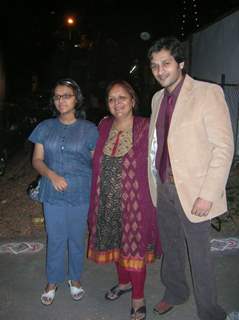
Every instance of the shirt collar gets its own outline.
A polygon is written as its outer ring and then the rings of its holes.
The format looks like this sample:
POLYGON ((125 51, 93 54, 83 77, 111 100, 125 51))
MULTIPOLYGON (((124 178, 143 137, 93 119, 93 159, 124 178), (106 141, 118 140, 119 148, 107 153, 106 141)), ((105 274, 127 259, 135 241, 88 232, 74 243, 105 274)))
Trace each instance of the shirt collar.
POLYGON ((184 74, 183 77, 179 83, 177 85, 172 92, 169 93, 166 89, 165 91, 165 95, 166 97, 171 96, 173 96, 174 100, 175 99, 177 98, 179 94, 185 78, 184 74))

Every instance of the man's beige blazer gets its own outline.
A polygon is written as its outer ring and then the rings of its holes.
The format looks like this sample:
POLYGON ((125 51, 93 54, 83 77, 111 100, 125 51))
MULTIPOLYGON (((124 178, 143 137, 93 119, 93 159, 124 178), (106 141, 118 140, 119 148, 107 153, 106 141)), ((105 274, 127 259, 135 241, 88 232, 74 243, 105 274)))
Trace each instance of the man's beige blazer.
MULTIPOLYGON (((186 74, 184 82, 177 100, 171 121, 168 137, 168 148, 172 170, 177 191, 181 204, 186 215, 191 222, 199 222, 211 219, 227 211, 227 205, 225 188, 227 181, 230 169, 234 151, 234 143, 231 122, 228 107, 225 101, 223 91, 220 86, 202 81, 196 81, 186 74), (204 217, 198 217, 191 214, 192 207, 194 202, 197 197, 212 201, 213 205, 208 216, 204 217)), ((152 199, 155 206, 157 205, 157 189, 155 163, 155 159, 157 146, 161 141, 157 141, 156 128, 156 123, 161 103, 164 93, 164 88, 153 95, 152 104, 152 110, 149 133, 149 152, 148 171, 150 190, 152 199)))

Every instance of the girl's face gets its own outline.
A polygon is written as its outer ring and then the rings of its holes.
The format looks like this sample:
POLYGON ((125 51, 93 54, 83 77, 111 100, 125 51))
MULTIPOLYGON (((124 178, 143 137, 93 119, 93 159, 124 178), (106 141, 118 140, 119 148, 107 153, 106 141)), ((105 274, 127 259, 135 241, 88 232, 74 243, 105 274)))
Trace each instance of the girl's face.
POLYGON ((125 88, 120 85, 117 84, 113 86, 109 92, 108 97, 108 105, 110 113, 117 119, 124 119, 128 117, 133 115, 133 108, 135 104, 135 101, 125 88))
POLYGON ((75 107, 77 103, 77 102, 73 89, 65 85, 57 85, 55 89, 53 98, 54 102, 56 108, 60 114, 61 115, 65 115, 73 113, 74 115, 75 111, 75 107))

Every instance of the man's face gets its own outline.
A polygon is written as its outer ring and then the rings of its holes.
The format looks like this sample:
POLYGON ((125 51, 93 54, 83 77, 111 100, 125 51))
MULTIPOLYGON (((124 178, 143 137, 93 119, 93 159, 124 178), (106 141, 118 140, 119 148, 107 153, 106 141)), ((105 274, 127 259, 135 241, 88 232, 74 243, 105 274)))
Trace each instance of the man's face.
POLYGON ((165 88, 170 92, 172 92, 177 85, 181 80, 183 76, 182 71, 182 70, 184 66, 184 62, 178 63, 176 61, 172 55, 171 54, 169 50, 163 49, 158 52, 152 54, 150 66, 153 74, 155 78, 160 84, 161 86, 165 88))

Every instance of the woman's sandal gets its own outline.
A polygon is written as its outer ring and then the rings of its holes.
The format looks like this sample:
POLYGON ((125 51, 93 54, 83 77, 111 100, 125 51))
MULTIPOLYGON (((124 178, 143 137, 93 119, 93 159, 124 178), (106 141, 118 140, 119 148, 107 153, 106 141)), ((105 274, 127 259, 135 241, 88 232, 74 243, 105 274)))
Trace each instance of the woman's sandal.
POLYGON ((56 294, 57 287, 55 287, 55 288, 46 292, 45 290, 44 292, 41 296, 41 300, 42 304, 47 306, 52 304, 55 297, 55 292, 56 294))
POLYGON ((131 310, 131 320, 145 320, 146 318, 146 306, 144 305, 140 307, 136 310, 132 307, 131 310))
POLYGON ((81 287, 77 287, 72 285, 72 281, 70 280, 69 279, 68 283, 70 287, 70 292, 73 300, 78 301, 82 299, 85 294, 85 292, 83 288, 81 287))
POLYGON ((116 300, 122 295, 128 292, 132 291, 132 287, 131 287, 127 289, 121 289, 119 288, 119 284, 117 284, 117 285, 111 288, 105 295, 105 299, 112 301, 116 300))

